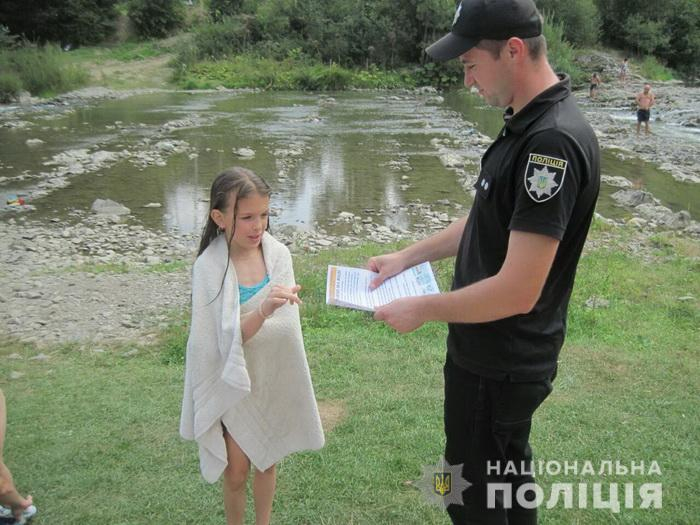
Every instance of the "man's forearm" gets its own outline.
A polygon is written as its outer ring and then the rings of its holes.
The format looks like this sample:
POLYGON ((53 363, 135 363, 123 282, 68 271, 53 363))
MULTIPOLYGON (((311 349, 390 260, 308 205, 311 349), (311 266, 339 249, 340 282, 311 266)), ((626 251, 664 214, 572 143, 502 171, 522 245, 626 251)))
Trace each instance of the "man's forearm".
POLYGON ((404 258, 407 263, 406 267, 411 267, 426 261, 430 262, 450 257, 456 256, 458 251, 460 241, 467 221, 467 217, 463 217, 453 223, 443 230, 427 238, 417 242, 402 250, 404 258))
POLYGON ((479 323, 493 321, 528 312, 532 307, 532 301, 522 292, 510 286, 497 276, 493 276, 461 289, 445 293, 421 297, 421 307, 425 321, 436 321, 452 323, 479 323))

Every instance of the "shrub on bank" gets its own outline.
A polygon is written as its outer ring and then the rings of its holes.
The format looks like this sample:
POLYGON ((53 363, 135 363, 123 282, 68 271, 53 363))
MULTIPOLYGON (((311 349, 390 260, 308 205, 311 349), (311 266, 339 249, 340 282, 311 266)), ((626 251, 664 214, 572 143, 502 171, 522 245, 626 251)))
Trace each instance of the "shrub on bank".
POLYGON ((562 24, 553 20, 550 16, 546 16, 544 22, 543 31, 547 43, 548 59, 554 70, 558 73, 565 73, 569 75, 574 86, 585 83, 587 79, 587 75, 575 62, 576 52, 573 46, 564 37, 565 32, 562 24))
POLYGON ((22 83, 19 77, 13 73, 0 73, 0 103, 9 103, 15 100, 22 88, 22 83))
POLYGON ((163 38, 167 36, 176 29, 182 26, 184 19, 184 11, 181 3, 177 0, 130 0, 128 7, 128 16, 132 21, 137 32, 141 38, 163 38))
POLYGON ((248 55, 240 55, 228 60, 198 62, 189 67, 183 66, 176 75, 176 80, 183 89, 206 89, 222 86, 228 88, 256 88, 281 90, 334 91, 352 88, 409 88, 418 85, 412 70, 385 71, 374 66, 364 69, 351 69, 335 64, 328 65, 306 59, 298 60, 289 59, 280 61, 248 55))
POLYGON ((647 56, 640 62, 639 71, 642 77, 651 81, 666 81, 675 79, 672 71, 663 65, 653 56, 647 56))
POLYGON ((86 84, 88 80, 88 73, 76 67, 65 64, 61 50, 56 46, 35 47, 28 46, 15 49, 8 49, 0 50, 0 68, 3 72, 2 84, 7 94, 14 90, 12 97, 21 90, 29 91, 33 95, 51 94, 68 91, 86 84))

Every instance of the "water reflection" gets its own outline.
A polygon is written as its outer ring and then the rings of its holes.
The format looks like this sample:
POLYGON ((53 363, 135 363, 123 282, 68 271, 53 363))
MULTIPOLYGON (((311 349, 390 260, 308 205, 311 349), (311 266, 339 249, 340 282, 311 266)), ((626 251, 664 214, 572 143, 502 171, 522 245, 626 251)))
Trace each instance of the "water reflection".
MULTIPOLYGON (((481 131, 494 136, 502 125, 501 110, 486 107, 479 98, 461 91, 445 95, 445 105, 431 105, 408 95, 400 97, 379 92, 355 92, 334 94, 335 102, 309 93, 223 93, 209 94, 162 93, 111 101, 65 114, 26 116, 31 125, 28 129, 0 129, 0 176, 13 177, 25 173, 32 175, 26 179, 7 181, 0 192, 20 192, 37 184, 51 168, 42 164, 57 152, 98 144, 105 151, 140 151, 142 138, 183 140, 191 146, 187 153, 168 156, 166 166, 148 166, 142 170, 127 159, 95 172, 72 177, 69 185, 33 202, 37 208, 32 217, 70 219, 73 209, 89 210, 95 198, 110 198, 129 207, 135 219, 150 228, 199 233, 209 207, 206 200, 211 182, 220 171, 235 164, 248 167, 268 180, 274 190, 272 204, 279 212, 273 223, 293 225, 305 229, 320 227, 333 231, 332 222, 342 210, 372 218, 378 223, 408 230, 417 220, 399 208, 417 200, 430 204, 445 198, 468 207, 471 200, 459 184, 454 173, 441 165, 429 140, 446 137, 474 123, 481 131), (160 130, 166 122, 194 117, 209 120, 211 125, 179 129, 165 133, 160 130), (282 157, 275 151, 296 144, 305 148, 302 157, 288 157, 283 179, 278 177, 282 157), (232 148, 250 147, 257 153, 253 159, 239 159, 232 154, 232 148), (32 151, 25 143, 28 138, 41 138, 46 144, 32 151), (162 208, 144 208, 150 202, 161 202, 162 208), (380 210, 393 210, 381 217, 380 210)), ((679 183, 643 161, 620 161, 606 152, 603 158, 603 173, 625 176, 649 189, 665 204, 677 209, 688 209, 700 200, 700 186, 679 183)), ((606 188, 600 201, 606 215, 624 213, 618 208, 613 208, 607 195, 616 189, 606 188)))

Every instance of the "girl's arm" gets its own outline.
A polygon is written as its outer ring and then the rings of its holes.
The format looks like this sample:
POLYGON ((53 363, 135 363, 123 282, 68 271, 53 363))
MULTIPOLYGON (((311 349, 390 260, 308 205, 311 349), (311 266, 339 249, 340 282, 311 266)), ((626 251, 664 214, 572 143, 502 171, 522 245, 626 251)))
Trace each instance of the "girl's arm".
POLYGON ((242 342, 244 343, 255 335, 262 326, 266 319, 270 318, 278 308, 287 303, 292 304, 302 304, 297 294, 302 287, 298 285, 291 287, 286 287, 277 285, 273 286, 267 297, 261 304, 259 308, 241 317, 240 327, 241 325, 242 342))

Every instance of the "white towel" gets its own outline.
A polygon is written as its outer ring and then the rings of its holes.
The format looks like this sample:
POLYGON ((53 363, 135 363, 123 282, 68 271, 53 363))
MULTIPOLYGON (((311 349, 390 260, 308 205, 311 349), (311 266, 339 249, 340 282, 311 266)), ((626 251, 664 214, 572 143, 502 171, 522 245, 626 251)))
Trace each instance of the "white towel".
POLYGON ((324 437, 305 354, 297 305, 282 305, 245 344, 241 343, 240 316, 257 309, 273 285, 295 286, 292 259, 289 249, 266 232, 262 239, 263 256, 270 282, 241 307, 239 303, 238 283, 233 263, 227 265, 228 251, 224 235, 217 237, 195 261, 192 278, 192 319, 187 347, 184 394, 180 426, 181 437, 198 441, 201 471, 205 480, 212 483, 219 479, 227 464, 227 456, 223 436, 222 423, 257 469, 266 470, 287 455, 300 450, 317 450, 324 445, 324 437))

